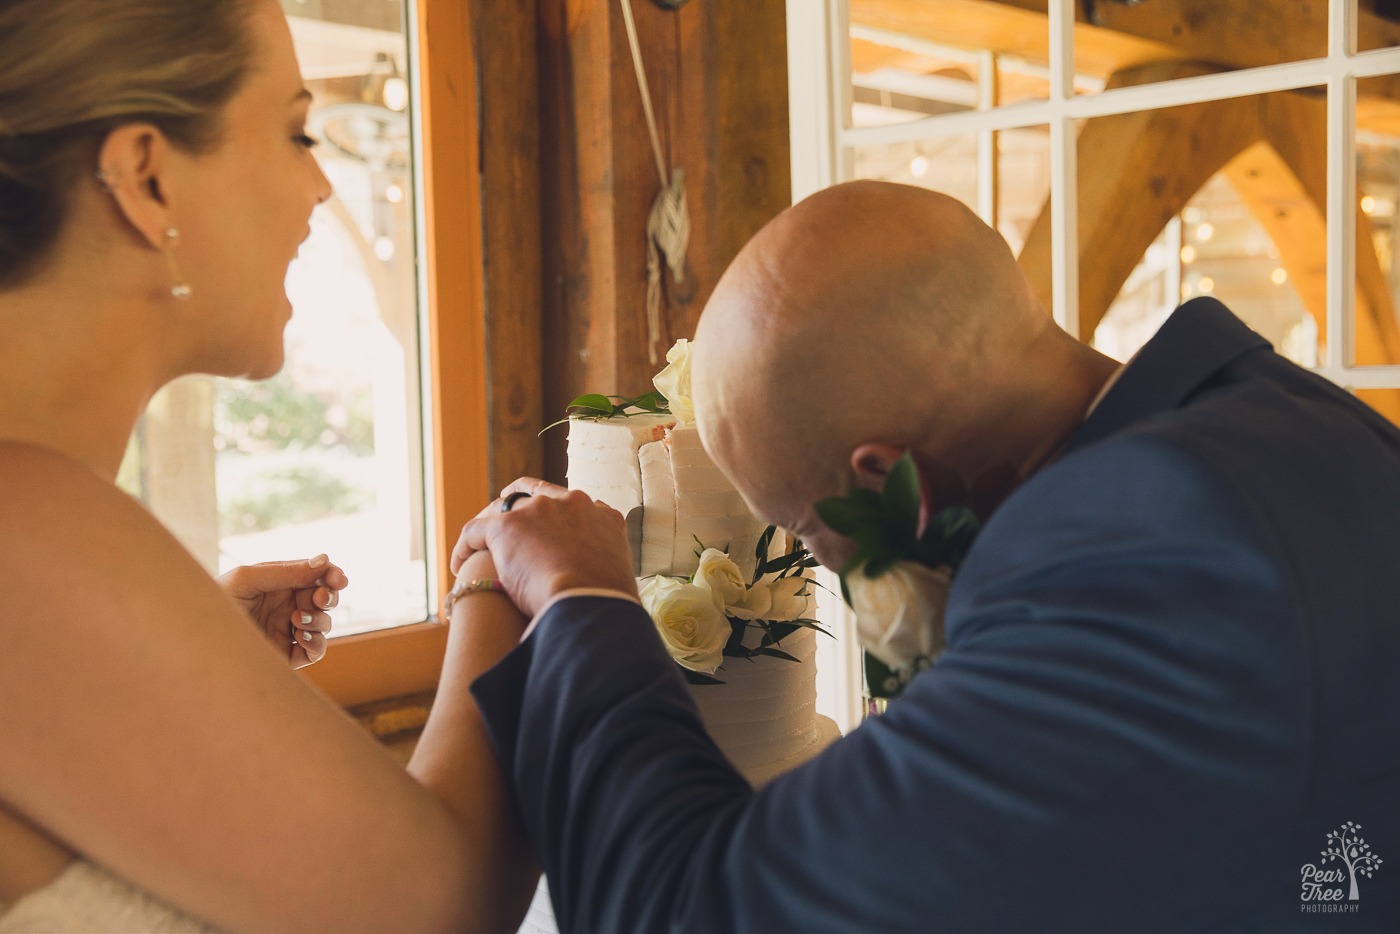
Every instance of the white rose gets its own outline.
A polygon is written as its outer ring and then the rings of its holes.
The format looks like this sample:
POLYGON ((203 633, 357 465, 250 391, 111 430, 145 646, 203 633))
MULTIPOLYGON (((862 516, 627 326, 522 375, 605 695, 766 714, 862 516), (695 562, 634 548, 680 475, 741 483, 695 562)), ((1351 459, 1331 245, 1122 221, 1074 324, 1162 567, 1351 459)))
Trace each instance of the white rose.
POLYGON ((746 589, 743 575, 737 564, 726 554, 718 549, 706 548, 699 558, 697 569, 692 579, 695 584, 710 590, 719 609, 723 610, 728 606, 740 603, 746 589))
POLYGON ((676 662, 689 670, 713 674, 723 661, 722 651, 731 636, 730 624, 716 604, 710 590, 678 579, 657 576, 648 580, 641 589, 643 605, 650 615, 669 653, 676 662))
POLYGON ((767 586, 760 584, 745 589, 738 601, 724 607, 725 614, 734 618, 745 620, 769 619, 772 600, 771 592, 767 586))
POLYGON ((769 582, 768 586, 771 596, 771 604, 767 618, 776 621, 790 621, 808 617, 810 610, 810 595, 807 589, 809 582, 805 577, 790 576, 769 582))
POLYGON ((943 618, 951 580, 951 569, 945 565, 932 569, 913 562, 901 562, 877 578, 867 577, 864 566, 848 576, 846 583, 857 618, 857 633, 862 646, 891 668, 905 668, 919 657, 932 657, 943 644, 943 618))
POLYGON ((667 398, 672 416, 676 419, 677 425, 683 427, 694 422, 694 413, 691 389, 690 342, 685 339, 679 339, 667 354, 668 365, 653 380, 654 387, 667 398))

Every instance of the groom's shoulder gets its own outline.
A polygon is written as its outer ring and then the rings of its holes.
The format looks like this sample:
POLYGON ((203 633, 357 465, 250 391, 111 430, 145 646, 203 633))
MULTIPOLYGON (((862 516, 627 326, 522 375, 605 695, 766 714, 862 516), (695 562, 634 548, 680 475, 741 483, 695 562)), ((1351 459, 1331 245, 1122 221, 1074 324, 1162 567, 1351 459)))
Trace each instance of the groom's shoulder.
POLYGON ((1204 392, 1181 407, 1139 421, 1072 452, 1028 479, 991 517, 973 552, 998 565, 1006 559, 1022 564, 1152 544, 1186 551, 1228 547, 1279 567, 1333 568, 1346 553, 1400 551, 1400 445, 1392 428, 1368 410, 1327 392, 1307 393, 1271 380, 1246 380, 1204 392))
POLYGON ((1001 505, 984 528, 984 539, 1005 534, 1019 537, 1033 527, 1037 535, 1053 540, 1076 536, 1105 541, 1133 533, 1166 532, 1175 527, 1210 527, 1217 529, 1247 520, 1238 508, 1248 492, 1242 474, 1199 433, 1159 422, 1123 431, 1073 452, 1032 476, 1001 505))

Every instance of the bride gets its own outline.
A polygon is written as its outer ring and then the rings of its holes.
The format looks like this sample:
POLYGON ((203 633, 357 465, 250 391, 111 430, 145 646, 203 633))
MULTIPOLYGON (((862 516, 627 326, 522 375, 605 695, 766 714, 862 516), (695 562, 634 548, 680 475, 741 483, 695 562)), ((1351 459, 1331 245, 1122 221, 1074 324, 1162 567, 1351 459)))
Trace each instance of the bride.
MULTIPOLYGON (((502 780, 466 686, 516 644, 520 618, 505 597, 484 590, 457 602, 445 674, 431 718, 407 774, 352 722, 287 669, 319 658, 341 572, 321 559, 285 567, 276 580, 248 572, 220 588, 152 517, 113 484, 128 434, 154 391, 189 372, 267 378, 283 365, 282 333, 291 313, 282 284, 315 207, 331 195, 304 130, 308 104, 285 19, 276 0, 3 0, 0 4, 0 584, 0 931, 242 929, 292 931, 511 930, 523 914, 538 874, 516 830, 502 780)), ((461 572, 467 580, 494 576, 484 554, 461 572)))

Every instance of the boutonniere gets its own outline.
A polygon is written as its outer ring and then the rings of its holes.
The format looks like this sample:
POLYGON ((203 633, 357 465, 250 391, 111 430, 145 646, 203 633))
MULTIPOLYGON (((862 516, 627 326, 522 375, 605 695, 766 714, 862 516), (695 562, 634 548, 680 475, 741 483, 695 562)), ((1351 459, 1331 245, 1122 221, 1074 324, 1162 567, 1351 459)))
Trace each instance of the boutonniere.
POLYGON ((912 458, 907 452, 890 468, 880 492, 854 487, 846 496, 823 499, 814 505, 819 518, 834 531, 853 540, 858 550, 839 571, 843 595, 856 613, 858 638, 864 648, 867 685, 872 698, 897 697, 916 673, 930 666, 943 645, 943 618, 951 581, 981 527, 979 521, 965 504, 940 509, 920 530, 920 494, 918 473, 912 458))

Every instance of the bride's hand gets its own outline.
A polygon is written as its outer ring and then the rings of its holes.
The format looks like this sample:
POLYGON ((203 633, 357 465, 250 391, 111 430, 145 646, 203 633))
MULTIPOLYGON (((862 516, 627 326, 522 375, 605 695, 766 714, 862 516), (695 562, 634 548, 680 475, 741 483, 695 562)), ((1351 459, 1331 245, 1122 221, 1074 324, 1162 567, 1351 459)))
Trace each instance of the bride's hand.
POLYGON ((348 579, 343 570, 328 561, 324 554, 308 560, 263 563, 235 568, 218 578, 220 585, 296 670, 319 661, 326 654, 326 636, 332 625, 328 610, 338 605, 338 593, 348 585, 348 579))

